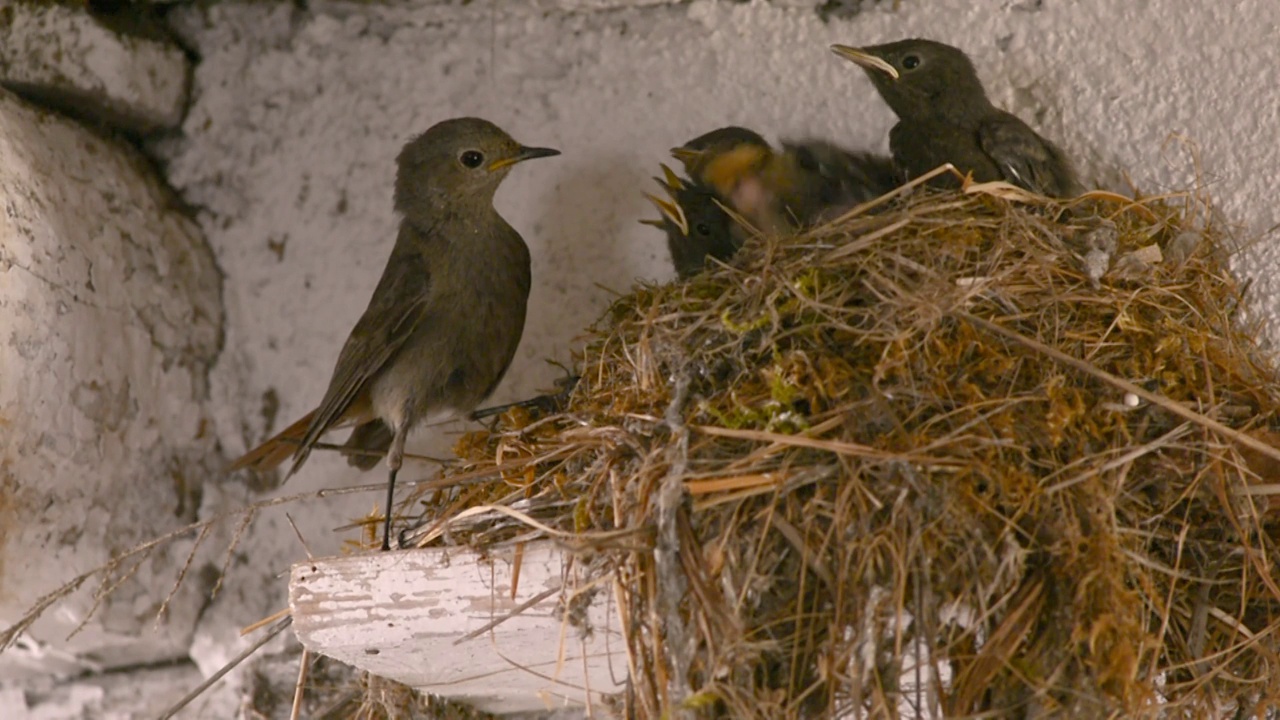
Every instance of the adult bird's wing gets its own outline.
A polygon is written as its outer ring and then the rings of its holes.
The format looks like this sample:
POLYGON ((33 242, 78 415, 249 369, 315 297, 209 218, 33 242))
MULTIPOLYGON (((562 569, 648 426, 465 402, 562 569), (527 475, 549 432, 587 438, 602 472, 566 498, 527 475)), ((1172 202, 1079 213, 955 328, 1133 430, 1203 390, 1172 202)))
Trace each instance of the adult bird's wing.
MULTIPOLYGON (((323 433, 339 422, 371 379, 377 375, 418 327, 428 320, 429 310, 430 270, 420 252, 407 248, 403 251, 398 242, 366 310, 359 320, 342 348, 327 390, 296 453, 292 473, 304 462, 311 447, 323 433)), ((406 226, 401 232, 418 232, 406 226)))
POLYGON ((1010 113, 1000 113, 985 121, 978 128, 978 138, 983 150, 992 158, 1006 181, 1031 191, 1052 197, 1066 197, 1079 193, 1079 187, 1070 161, 1061 150, 1040 136, 1020 119, 1010 113))

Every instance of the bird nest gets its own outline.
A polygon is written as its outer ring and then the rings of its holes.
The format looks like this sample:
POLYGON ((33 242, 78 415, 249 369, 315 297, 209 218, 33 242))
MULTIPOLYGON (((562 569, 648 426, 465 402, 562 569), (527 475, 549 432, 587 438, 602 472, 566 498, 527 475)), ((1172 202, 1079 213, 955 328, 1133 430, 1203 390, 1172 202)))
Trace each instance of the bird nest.
POLYGON ((1267 501, 1279 454, 1272 448, 1280 401, 1275 370, 1242 315, 1242 286, 1227 270, 1229 234, 1193 194, 1135 201, 1100 195, 1067 207, 993 184, 948 191, 917 190, 855 209, 835 222, 800 234, 750 241, 732 261, 681 283, 643 286, 616 301, 590 334, 578 367, 581 379, 563 409, 540 417, 516 410, 457 443, 460 460, 442 472, 454 486, 413 497, 400 510, 428 518, 411 537, 484 546, 550 537, 583 551, 591 568, 614 575, 630 656, 629 709, 641 718, 677 714, 740 718, 937 716, 1247 716, 1280 698, 1280 590, 1272 578, 1280 518, 1267 501))

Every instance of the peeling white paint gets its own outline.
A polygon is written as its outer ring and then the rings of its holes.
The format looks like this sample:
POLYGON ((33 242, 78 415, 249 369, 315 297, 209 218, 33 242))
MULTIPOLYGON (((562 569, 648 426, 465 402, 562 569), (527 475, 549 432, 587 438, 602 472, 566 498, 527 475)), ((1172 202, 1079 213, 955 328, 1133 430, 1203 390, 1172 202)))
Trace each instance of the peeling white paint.
POLYGON ((574 627, 563 616, 558 592, 518 613, 518 609, 546 590, 556 590, 566 583, 572 595, 573 581, 565 579, 571 556, 548 541, 527 546, 520 560, 518 586, 512 597, 514 559, 510 550, 496 552, 483 559, 468 550, 417 550, 323 559, 295 564, 291 574, 290 601, 294 632, 307 648, 385 677, 495 713, 543 711, 600 703, 601 695, 619 692, 627 674, 626 645, 608 589, 592 593, 585 613, 586 627, 574 627))

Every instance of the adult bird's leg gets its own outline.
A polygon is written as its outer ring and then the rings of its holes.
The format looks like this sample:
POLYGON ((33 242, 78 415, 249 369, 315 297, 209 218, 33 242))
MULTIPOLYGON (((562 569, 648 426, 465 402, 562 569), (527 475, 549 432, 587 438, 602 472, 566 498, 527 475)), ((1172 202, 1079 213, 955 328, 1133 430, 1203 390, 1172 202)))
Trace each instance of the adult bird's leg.
POLYGON ((387 456, 387 465, 389 469, 389 476, 386 501, 383 540, 381 549, 385 552, 390 550, 389 538, 391 530, 394 505, 394 488, 397 474, 402 465, 404 456, 404 447, 410 424, 406 416, 397 426, 387 456))

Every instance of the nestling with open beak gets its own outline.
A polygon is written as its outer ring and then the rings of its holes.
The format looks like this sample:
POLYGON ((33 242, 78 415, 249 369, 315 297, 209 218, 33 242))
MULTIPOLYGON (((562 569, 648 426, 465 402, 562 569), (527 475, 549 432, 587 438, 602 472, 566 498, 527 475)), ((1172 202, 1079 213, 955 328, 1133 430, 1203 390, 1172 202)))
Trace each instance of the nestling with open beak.
POLYGON ((729 260, 739 249, 742 240, 732 230, 735 223, 720 205, 714 191, 682 179, 664 164, 664 178, 654 178, 667 193, 666 199, 646 192, 645 197, 651 201, 661 214, 661 220, 642 222, 656 226, 665 232, 674 268, 679 278, 686 279, 703 271, 708 265, 709 257, 723 262, 729 260))
POLYGON ((705 133, 670 151, 684 166, 692 180, 684 181, 664 165, 665 179, 657 179, 667 192, 667 198, 646 194, 663 215, 660 221, 641 221, 664 229, 678 276, 685 278, 702 271, 709 256, 722 261, 728 260, 746 240, 747 230, 725 211, 726 206, 756 229, 768 234, 777 234, 831 219, 857 204, 877 197, 897 185, 891 160, 866 153, 852 152, 823 141, 784 142, 782 152, 776 152, 760 134, 742 127, 728 126, 705 133))

